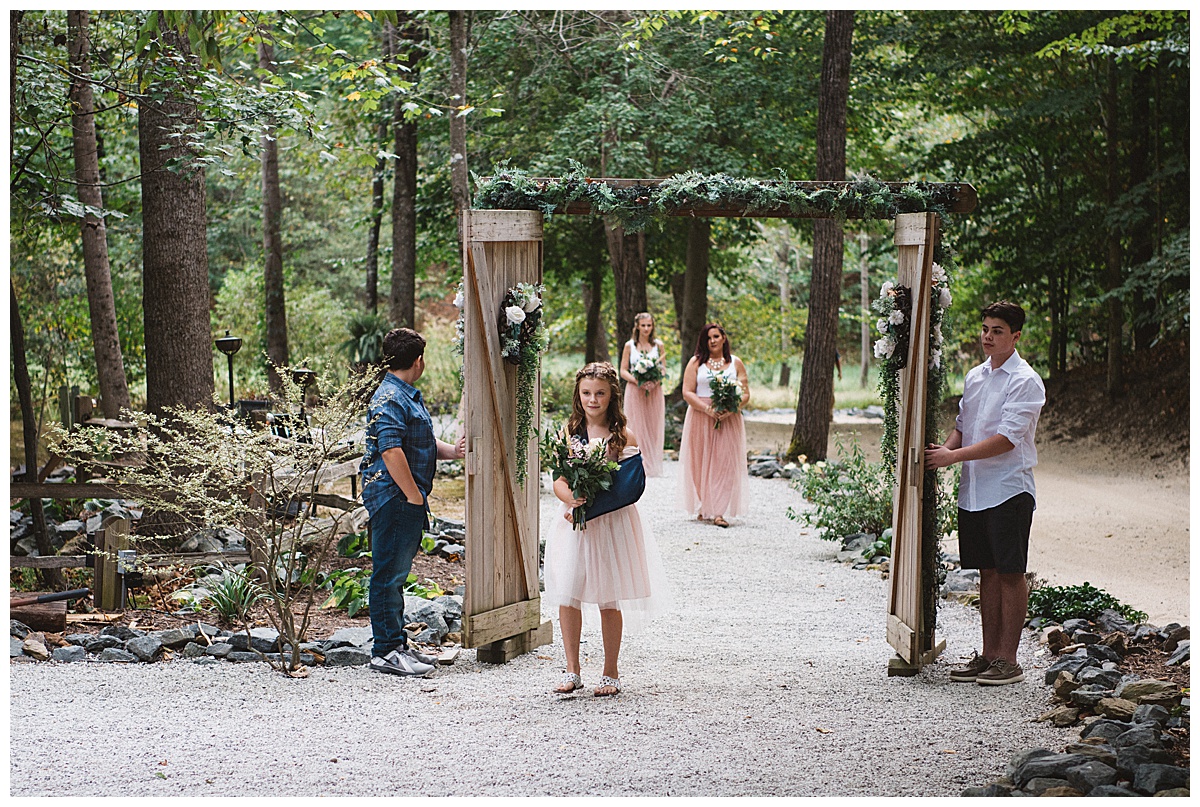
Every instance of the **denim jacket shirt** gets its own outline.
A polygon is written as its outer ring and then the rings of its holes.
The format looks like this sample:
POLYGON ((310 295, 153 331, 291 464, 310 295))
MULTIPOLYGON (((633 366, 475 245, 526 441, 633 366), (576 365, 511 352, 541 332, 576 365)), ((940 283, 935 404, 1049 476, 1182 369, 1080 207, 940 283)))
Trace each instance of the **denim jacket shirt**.
POLYGON ((427 498, 431 490, 437 459, 437 445, 430 416, 419 390, 388 372, 368 405, 368 422, 365 453, 360 465, 363 485, 363 502, 372 517, 390 498, 403 493, 391 476, 383 460, 383 452, 398 447, 403 450, 411 472, 423 498, 427 498))

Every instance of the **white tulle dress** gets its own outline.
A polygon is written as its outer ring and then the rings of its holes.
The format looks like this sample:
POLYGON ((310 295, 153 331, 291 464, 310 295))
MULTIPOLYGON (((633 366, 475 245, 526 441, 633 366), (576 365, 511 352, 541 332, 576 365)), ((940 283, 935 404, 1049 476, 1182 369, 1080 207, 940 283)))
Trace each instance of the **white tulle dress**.
MULTIPOLYGON (((670 608, 671 595, 658 547, 649 528, 642 522, 636 504, 587 520, 585 530, 577 531, 564 516, 571 508, 561 503, 548 527, 544 560, 545 599, 550 605, 581 608, 586 624, 597 624, 600 608, 622 611, 624 634, 634 633, 670 608)), ((621 454, 621 460, 637 453, 639 449, 627 447, 621 454)))

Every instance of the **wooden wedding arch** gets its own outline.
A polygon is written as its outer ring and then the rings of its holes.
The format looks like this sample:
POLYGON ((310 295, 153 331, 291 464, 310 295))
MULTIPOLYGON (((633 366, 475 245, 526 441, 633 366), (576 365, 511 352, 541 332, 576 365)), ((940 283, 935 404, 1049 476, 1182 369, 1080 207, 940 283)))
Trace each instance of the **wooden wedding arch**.
MULTIPOLYGON (((541 619, 539 584, 539 464, 536 436, 540 429, 541 380, 535 389, 535 430, 527 449, 526 485, 519 485, 513 441, 516 430, 516 368, 501 360, 498 310, 506 291, 517 283, 541 283, 543 215, 539 210, 469 210, 462 212, 465 341, 464 352, 464 417, 467 440, 466 475, 466 589, 464 599, 464 645, 477 648, 480 660, 498 663, 552 641, 551 623, 541 619)), ((930 294, 914 294, 908 361, 901 373, 893 517, 893 549, 887 611, 887 639, 898 655, 888 664, 888 675, 914 674, 945 648, 935 635, 937 533, 924 494, 930 472, 923 471, 926 413, 926 371, 929 353, 930 294)), ((896 214, 894 242, 898 250, 899 284, 917 289, 930 287, 934 251, 940 236, 940 216, 934 212, 896 214)), ((737 208, 709 202, 676 207, 669 215, 711 217, 822 217, 830 214, 737 208)), ((976 207, 975 188, 959 183, 925 185, 951 191, 955 201, 946 212, 969 213, 976 207)), ((594 179, 613 188, 656 187, 662 180, 630 179, 594 179)), ((554 213, 594 214, 590 203, 579 201, 558 207, 554 213)), ((851 183, 795 183, 804 186, 834 188, 851 183)), ((888 183, 897 192, 906 183, 888 183)))

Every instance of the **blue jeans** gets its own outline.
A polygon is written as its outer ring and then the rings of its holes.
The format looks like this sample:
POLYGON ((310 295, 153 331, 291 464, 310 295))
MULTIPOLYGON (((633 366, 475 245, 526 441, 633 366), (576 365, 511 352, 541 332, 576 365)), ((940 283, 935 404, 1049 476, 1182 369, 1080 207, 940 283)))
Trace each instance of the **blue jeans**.
POLYGON ((369 602, 369 611, 373 634, 373 655, 381 657, 396 649, 406 647, 407 639, 404 629, 404 598, 403 589, 422 538, 426 515, 425 506, 410 504, 402 493, 386 501, 370 519, 372 555, 372 569, 369 602))

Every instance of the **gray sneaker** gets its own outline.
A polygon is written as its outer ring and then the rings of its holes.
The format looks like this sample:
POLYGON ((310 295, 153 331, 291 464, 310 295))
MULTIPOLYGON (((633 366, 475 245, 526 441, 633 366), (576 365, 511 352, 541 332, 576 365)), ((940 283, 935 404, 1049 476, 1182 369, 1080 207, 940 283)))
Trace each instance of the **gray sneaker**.
POLYGON ((419 663, 431 666, 436 667, 437 663, 437 656, 433 656, 419 652, 410 645, 404 646, 396 651, 408 656, 413 660, 419 663))
POLYGON ((1013 664, 1002 658, 995 658, 984 672, 980 673, 976 679, 976 683, 982 685, 1003 685, 1017 683, 1024 680, 1023 670, 1019 665, 1013 664))
POLYGON ((425 676, 433 671, 433 666, 418 661, 408 655, 398 650, 394 650, 382 657, 373 657, 368 665, 372 671, 405 676, 425 676))

